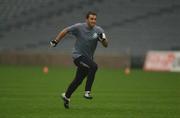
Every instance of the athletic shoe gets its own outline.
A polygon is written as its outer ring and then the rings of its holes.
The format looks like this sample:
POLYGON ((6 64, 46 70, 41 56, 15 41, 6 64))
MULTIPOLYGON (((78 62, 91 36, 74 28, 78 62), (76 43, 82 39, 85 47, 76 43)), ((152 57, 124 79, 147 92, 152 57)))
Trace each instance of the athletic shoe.
POLYGON ((89 93, 85 93, 84 96, 84 98, 89 99, 93 99, 93 98, 90 93, 89 91, 89 93))
POLYGON ((69 105, 70 99, 65 96, 65 93, 63 93, 62 92, 61 97, 64 103, 64 107, 67 109, 69 109, 69 105))

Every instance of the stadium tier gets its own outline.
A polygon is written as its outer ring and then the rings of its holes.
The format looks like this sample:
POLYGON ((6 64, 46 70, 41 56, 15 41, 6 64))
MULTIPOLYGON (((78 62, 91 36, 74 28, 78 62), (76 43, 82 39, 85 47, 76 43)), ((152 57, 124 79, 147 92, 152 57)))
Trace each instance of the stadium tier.
MULTIPOLYGON (((150 0, 152 1, 144 0, 115 0, 111 1, 107 0, 98 0, 94 1, 90 0, 77 0, 75 1, 61 0, 0 0, 0 51, 6 50, 29 51, 39 51, 46 52, 49 41, 53 39, 61 29, 69 25, 73 24, 77 22, 84 22, 84 17, 86 12, 90 10, 98 11, 98 16, 97 20, 98 24, 104 28, 110 43, 109 48, 105 50, 99 45, 98 48, 97 53, 104 53, 108 54, 110 53, 117 54, 129 51, 132 55, 136 56, 140 56, 144 55, 149 50, 163 50, 180 49, 180 39, 179 41, 180 33, 180 0, 150 0)), ((56 50, 66 52, 71 52, 72 46, 74 41, 72 36, 67 36, 63 42, 61 42, 65 44, 59 46, 52 51, 56 50)))

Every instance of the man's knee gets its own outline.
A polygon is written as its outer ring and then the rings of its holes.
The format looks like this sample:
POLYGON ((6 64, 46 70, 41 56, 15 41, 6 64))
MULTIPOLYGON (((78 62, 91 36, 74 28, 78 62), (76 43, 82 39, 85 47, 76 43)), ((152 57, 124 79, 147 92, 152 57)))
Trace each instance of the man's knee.
POLYGON ((74 85, 80 85, 82 82, 82 80, 80 80, 77 78, 75 78, 74 82, 73 80, 74 85))

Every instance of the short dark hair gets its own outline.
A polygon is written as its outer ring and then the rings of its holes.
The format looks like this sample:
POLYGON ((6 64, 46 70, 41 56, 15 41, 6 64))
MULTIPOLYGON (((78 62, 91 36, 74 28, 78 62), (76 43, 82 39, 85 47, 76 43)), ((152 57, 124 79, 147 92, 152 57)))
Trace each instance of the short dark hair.
POLYGON ((88 19, 90 15, 94 15, 97 16, 97 13, 93 11, 89 11, 88 13, 87 11, 86 18, 87 19, 88 19))

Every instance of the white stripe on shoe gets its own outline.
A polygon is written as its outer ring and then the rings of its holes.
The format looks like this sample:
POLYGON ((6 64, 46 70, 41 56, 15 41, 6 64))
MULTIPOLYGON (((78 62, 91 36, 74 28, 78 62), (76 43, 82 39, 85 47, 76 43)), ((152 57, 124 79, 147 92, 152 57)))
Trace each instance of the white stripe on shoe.
POLYGON ((69 101, 70 103, 70 99, 65 96, 65 93, 62 93, 62 97, 69 101))

